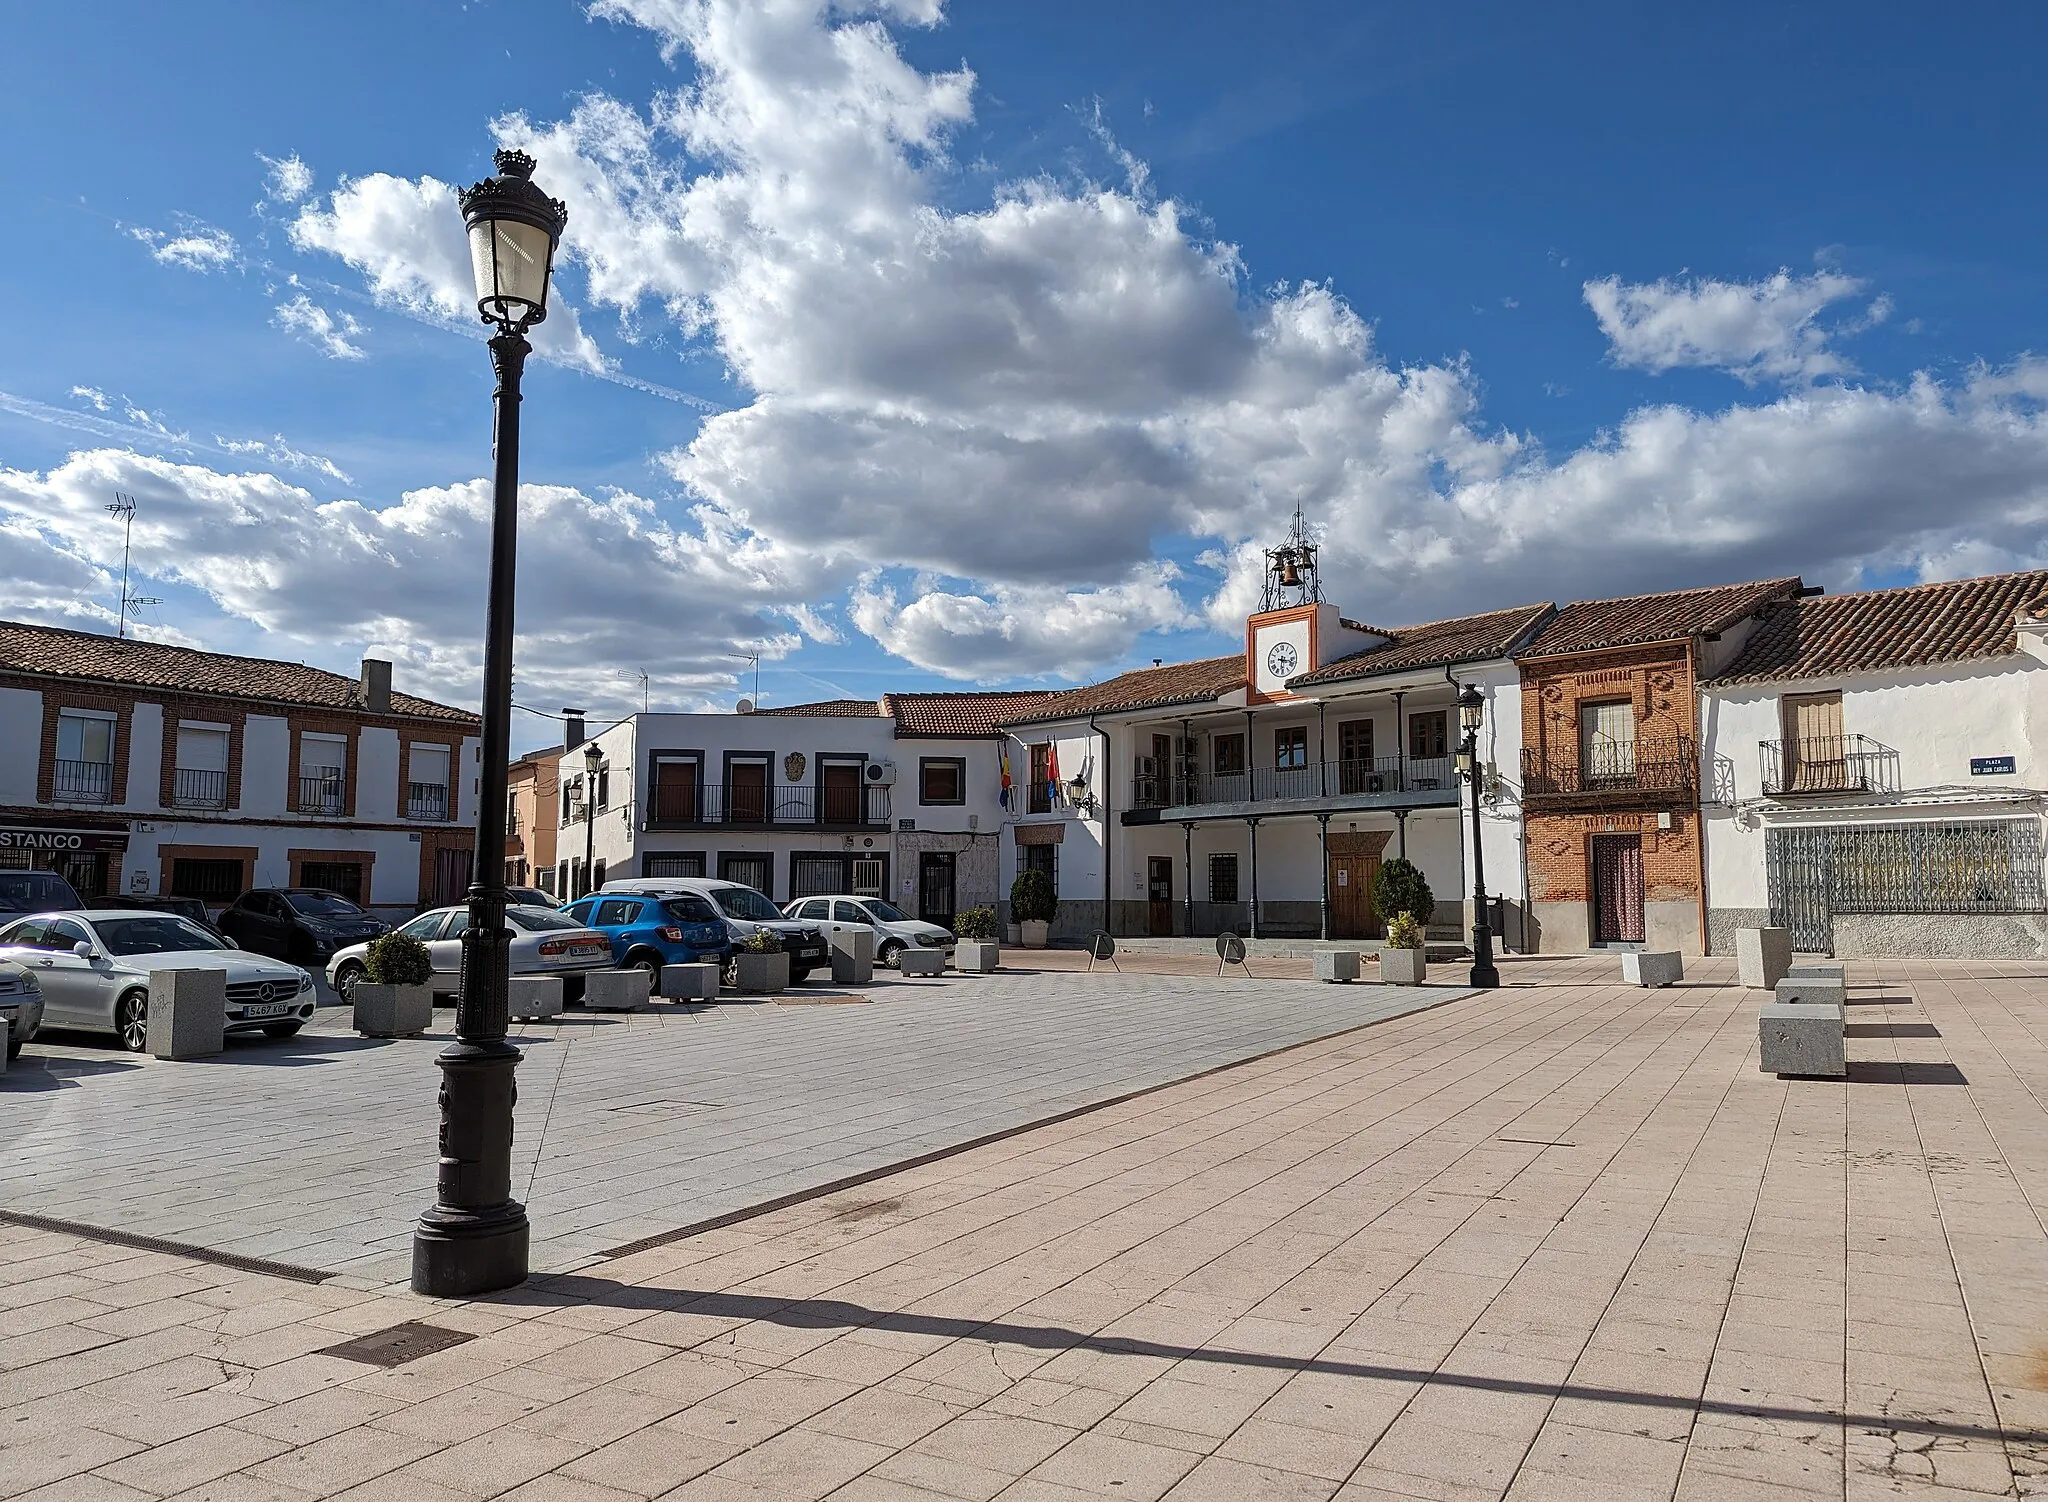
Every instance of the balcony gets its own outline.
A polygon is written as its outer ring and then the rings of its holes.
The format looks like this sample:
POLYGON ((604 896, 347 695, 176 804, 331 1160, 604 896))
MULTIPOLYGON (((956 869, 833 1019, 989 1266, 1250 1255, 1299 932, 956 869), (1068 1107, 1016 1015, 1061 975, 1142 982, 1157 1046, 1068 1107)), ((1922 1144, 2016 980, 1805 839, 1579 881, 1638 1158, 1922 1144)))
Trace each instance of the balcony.
POLYGON ((1898 751, 1861 735, 1838 737, 1776 740, 1760 742, 1763 795, 1774 798, 1898 792, 1900 783, 1898 751))
POLYGON ((413 820, 430 821, 445 821, 448 816, 448 788, 442 784, 408 782, 406 817, 413 820))
POLYGON ((1523 794, 1525 807, 1557 809, 1689 804, 1698 802, 1699 759, 1696 747, 1690 737, 1642 738, 1601 741, 1567 750, 1524 747, 1522 753, 1523 794))
POLYGON ((1243 771, 1175 776, 1141 772, 1132 779, 1125 823, 1146 823, 1165 817, 1158 810, 1210 810, 1294 812, 1424 806, 1457 802, 1458 783, 1452 758, 1395 758, 1310 762, 1294 767, 1255 767, 1243 771))
POLYGON ((340 771, 336 769, 323 773, 301 776, 298 780, 298 812, 305 814, 339 816, 344 812, 344 789, 340 771))
POLYGON ((890 788, 873 786, 836 787, 739 785, 658 783, 647 810, 646 829, 663 830, 729 826, 887 829, 891 818, 890 788))
POLYGON ((83 761, 58 759, 54 762, 52 790, 55 801, 85 803, 104 803, 111 800, 112 768, 111 762, 83 761))
POLYGON ((227 805, 227 775, 225 771, 177 768, 173 772, 172 806, 179 808, 224 809, 227 805))

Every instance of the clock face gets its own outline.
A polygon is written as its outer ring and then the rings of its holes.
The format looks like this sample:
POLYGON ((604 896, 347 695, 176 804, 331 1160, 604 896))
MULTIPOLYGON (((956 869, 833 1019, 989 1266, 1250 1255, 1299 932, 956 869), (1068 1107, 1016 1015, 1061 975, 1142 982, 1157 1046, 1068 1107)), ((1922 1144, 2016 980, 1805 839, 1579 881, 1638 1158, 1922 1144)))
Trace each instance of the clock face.
POLYGON ((1270 673, 1277 678, 1285 679, 1293 675, 1298 665, 1298 656, 1294 645, 1284 641, 1274 645, 1267 655, 1266 664, 1270 673))

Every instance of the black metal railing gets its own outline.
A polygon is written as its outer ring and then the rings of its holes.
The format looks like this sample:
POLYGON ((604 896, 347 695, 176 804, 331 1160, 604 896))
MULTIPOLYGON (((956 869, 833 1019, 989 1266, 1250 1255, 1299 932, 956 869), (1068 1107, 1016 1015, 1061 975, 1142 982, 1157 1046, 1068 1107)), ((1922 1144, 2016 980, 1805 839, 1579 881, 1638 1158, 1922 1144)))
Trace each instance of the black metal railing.
POLYGON ((1602 803, 1693 801, 1698 797, 1699 757, 1691 737, 1639 737, 1626 740, 1602 740, 1568 748, 1525 747, 1521 750, 1524 800, 1602 803))
POLYGON ((111 798, 112 763, 58 759, 54 761, 53 780, 53 793, 56 799, 79 802, 106 802, 111 798))
POLYGON ((344 786, 339 768, 328 772, 300 776, 298 780, 298 811, 302 813, 328 815, 340 815, 344 807, 344 786))
POLYGON ((173 773, 172 802, 174 806, 184 808, 225 808, 227 804, 227 775, 225 771, 176 768, 173 773))
POLYGON ((1140 772, 1131 781, 1131 807, 1146 808, 1384 796, 1457 789, 1455 761, 1448 756, 1424 758, 1392 757, 1311 762, 1296 766, 1257 767, 1231 772, 1167 774, 1140 772))
POLYGON ((1777 797, 1847 793, 1891 793, 1899 790, 1899 752, 1860 734, 1842 737, 1796 738, 1760 742, 1762 781, 1764 796, 1777 797))
POLYGON ((442 784, 408 782, 407 818, 426 821, 442 821, 448 817, 448 788, 442 784))
POLYGON ((648 807, 649 828, 709 825, 808 826, 887 828, 891 817, 891 789, 877 786, 828 787, 706 783, 696 784, 657 783, 648 807))

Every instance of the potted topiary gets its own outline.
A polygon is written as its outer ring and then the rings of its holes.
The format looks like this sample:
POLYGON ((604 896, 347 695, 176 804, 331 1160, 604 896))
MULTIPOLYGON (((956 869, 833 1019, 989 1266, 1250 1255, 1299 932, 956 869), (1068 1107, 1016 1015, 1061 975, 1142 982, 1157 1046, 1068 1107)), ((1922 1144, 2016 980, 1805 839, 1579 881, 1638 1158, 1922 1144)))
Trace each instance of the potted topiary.
POLYGON ((1381 978, 1384 983, 1398 985, 1420 985, 1426 978, 1425 930, 1411 912, 1396 912, 1387 925, 1386 939, 1380 953, 1381 978))
POLYGON ((735 961, 738 990, 756 994, 772 994, 782 992, 788 986, 790 966, 780 932, 764 927, 756 929, 740 941, 736 948, 735 961))
POLYGON ((425 944, 403 933, 391 932, 371 943, 365 957, 365 978, 355 985, 352 998, 354 1028, 360 1035, 372 1037, 407 1037, 421 1034, 431 1025, 433 1010, 431 958, 425 944))
POLYGON ((1048 944, 1050 923, 1056 915, 1058 903, 1051 879, 1042 870, 1030 869, 1019 873, 1013 883, 1010 896, 1011 916, 1019 926, 1021 943, 1026 948, 1044 948, 1048 944))
POLYGON ((1372 890, 1372 904, 1375 915, 1383 924, 1390 923, 1398 913, 1408 913, 1425 932, 1434 915, 1434 897, 1428 883, 1416 866, 1405 858, 1397 857, 1382 863, 1372 890))
POLYGON ((955 924, 955 932, 958 938, 954 960, 957 970, 970 973, 988 973, 999 969, 1001 952, 996 939, 997 923, 994 908, 977 907, 960 912, 955 924))

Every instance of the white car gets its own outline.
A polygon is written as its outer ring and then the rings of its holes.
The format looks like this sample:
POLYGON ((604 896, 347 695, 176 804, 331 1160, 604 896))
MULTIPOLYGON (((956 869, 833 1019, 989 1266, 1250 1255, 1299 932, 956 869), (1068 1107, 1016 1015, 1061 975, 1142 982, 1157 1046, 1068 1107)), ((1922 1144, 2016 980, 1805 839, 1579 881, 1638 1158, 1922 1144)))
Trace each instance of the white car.
POLYGON ((261 1031, 273 1037, 291 1037, 313 1014, 316 999, 313 976, 306 970, 268 957, 227 947, 219 936, 171 912, 139 909, 56 912, 16 920, 0 929, 0 963, 25 968, 39 983, 45 1028, 73 1028, 115 1034, 125 1049, 141 1053, 147 1046, 148 985, 152 969, 219 969, 227 974, 226 1031, 231 1034, 261 1031))
MULTIPOLYGON (((612 950, 608 937, 548 908, 513 904, 506 909, 506 924, 514 933, 509 945, 509 973, 516 976, 563 976, 565 1002, 581 1000, 583 972, 612 967, 612 950)), ((460 988, 461 938, 468 928, 469 911, 466 904, 435 909, 416 917, 396 930, 425 944, 434 970, 430 984, 436 994, 455 994, 460 988)), ((346 1001, 352 1001, 355 985, 365 977, 369 941, 346 946, 332 957, 326 971, 330 985, 346 1001)))
POLYGON ((39 984, 31 970, 18 964, 0 965, 0 1017, 8 1026, 7 1055, 10 1059, 19 1056, 25 1043, 32 1041, 41 1025, 43 1009, 39 984))
POLYGON ((875 932, 875 960, 882 965, 894 965, 897 955, 907 947, 941 950, 950 955, 957 944, 956 936, 944 927, 911 917, 881 898, 840 895, 806 897, 790 903, 785 911, 789 918, 817 926, 826 932, 828 944, 832 933, 854 928, 869 928, 875 932))

